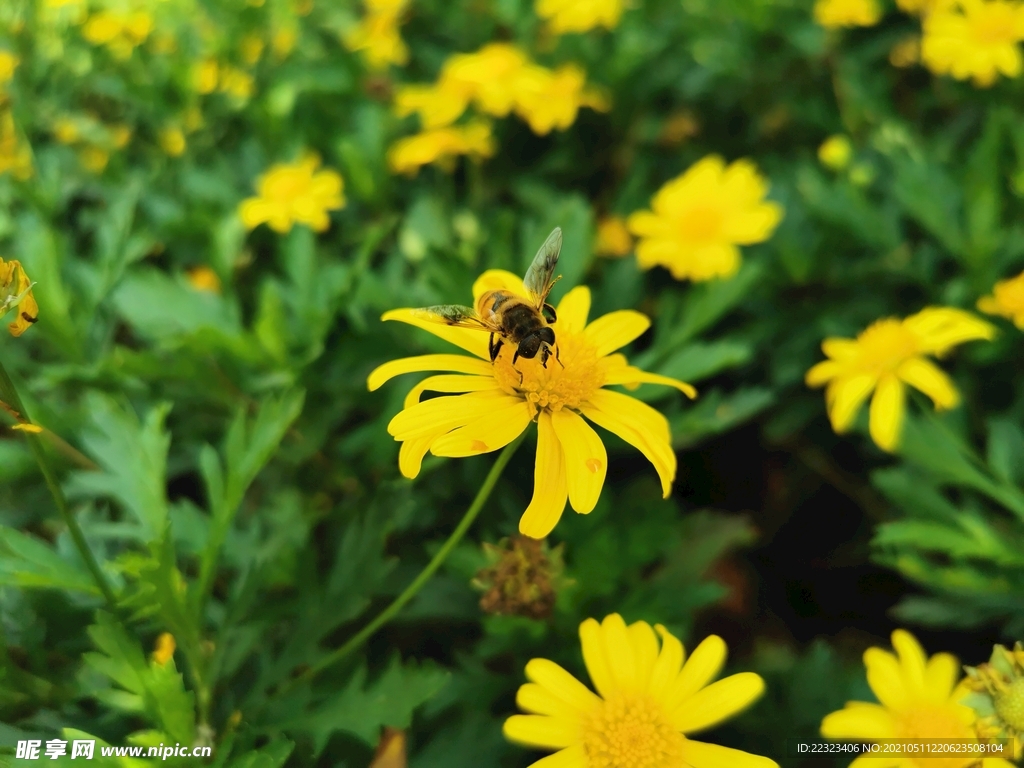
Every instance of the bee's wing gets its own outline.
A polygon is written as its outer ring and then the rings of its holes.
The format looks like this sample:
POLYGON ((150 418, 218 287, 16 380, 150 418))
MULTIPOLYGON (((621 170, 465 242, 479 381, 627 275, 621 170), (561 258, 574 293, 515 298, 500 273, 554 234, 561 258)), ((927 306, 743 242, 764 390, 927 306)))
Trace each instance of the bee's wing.
POLYGON ((557 226, 548 237, 538 251, 524 278, 524 285, 538 310, 542 308, 554 282, 553 276, 558 260, 562 243, 562 230, 557 226))
POLYGON ((413 310, 412 314, 418 318, 441 324, 491 332, 501 332, 496 327, 480 318, 474 309, 467 306, 450 304, 452 305, 437 305, 413 310))

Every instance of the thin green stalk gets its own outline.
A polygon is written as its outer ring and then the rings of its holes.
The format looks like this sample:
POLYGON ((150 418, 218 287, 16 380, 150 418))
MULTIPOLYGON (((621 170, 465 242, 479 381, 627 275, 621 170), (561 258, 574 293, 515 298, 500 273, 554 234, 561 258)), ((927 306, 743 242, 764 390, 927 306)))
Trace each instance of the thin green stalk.
POLYGON ((523 439, 525 432, 504 448, 489 472, 472 503, 452 533, 428 564, 400 595, 375 618, 360 631, 340 647, 306 670, 294 681, 308 681, 325 669, 340 661, 357 649, 377 631, 393 618, 420 590, 440 567, 471 526, 487 501, 502 472, 523 439))
MULTIPOLYGON (((53 498, 59 514, 68 528, 74 543, 109 607, 117 614, 118 610, 116 597, 91 550, 77 521, 70 511, 65 497, 37 434, 25 432, 30 449, 39 466, 45 482, 53 498)), ((16 410, 20 417, 27 420, 24 406, 11 379, 0 362, 0 399, 16 410)))

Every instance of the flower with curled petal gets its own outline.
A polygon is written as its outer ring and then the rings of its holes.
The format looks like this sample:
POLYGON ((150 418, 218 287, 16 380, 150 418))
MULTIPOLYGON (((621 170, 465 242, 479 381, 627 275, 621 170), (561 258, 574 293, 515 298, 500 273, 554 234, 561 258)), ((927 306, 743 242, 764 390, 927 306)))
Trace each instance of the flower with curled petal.
POLYGON ((935 74, 948 75, 960 80, 972 79, 976 87, 991 87, 1000 75, 1012 78, 1020 76, 1024 63, 1018 43, 1024 39, 1024 4, 1005 0, 958 0, 958 2, 936 8, 924 18, 920 60, 935 74))
POLYGON ((627 626, 619 614, 610 614, 601 623, 589 618, 579 628, 583 657, 596 694, 555 662, 535 658, 526 665, 527 683, 519 688, 516 703, 530 714, 508 717, 503 728, 507 738, 528 747, 560 750, 534 763, 532 768, 764 768, 779 768, 773 760, 741 751, 689 739, 687 735, 709 728, 736 715, 764 694, 764 680, 756 673, 742 672, 712 683, 726 661, 727 647, 722 639, 712 634, 699 644, 687 660, 681 642, 662 626, 640 621, 627 626))
MULTIPOLYGON (((489 353, 487 332, 430 322, 410 308, 385 312, 383 320, 395 320, 422 328, 466 350, 473 355, 431 354, 394 360, 377 367, 367 379, 372 392, 398 374, 426 371, 446 371, 419 382, 406 397, 404 409, 391 420, 387 430, 400 443, 399 469, 407 478, 416 478, 426 451, 438 456, 466 457, 498 450, 516 439, 532 422, 537 422, 538 438, 533 498, 520 521, 519 531, 534 538, 545 538, 559 521, 567 500, 578 514, 591 512, 599 499, 608 467, 605 445, 587 420, 617 435, 641 451, 657 469, 665 497, 669 495, 677 464, 667 419, 642 401, 607 388, 617 384, 634 388, 645 383, 673 386, 692 398, 697 394, 690 384, 632 367, 618 350, 640 336, 651 324, 646 316, 631 310, 614 311, 588 323, 591 296, 589 289, 581 285, 569 291, 557 306, 557 320, 553 325, 561 365, 553 357, 544 368, 539 358, 513 360, 514 347, 504 344, 492 364, 489 353), (450 395, 419 400, 426 390, 450 395)), ((502 289, 526 298, 522 279, 504 270, 488 270, 473 284, 474 301, 488 290, 502 289)))

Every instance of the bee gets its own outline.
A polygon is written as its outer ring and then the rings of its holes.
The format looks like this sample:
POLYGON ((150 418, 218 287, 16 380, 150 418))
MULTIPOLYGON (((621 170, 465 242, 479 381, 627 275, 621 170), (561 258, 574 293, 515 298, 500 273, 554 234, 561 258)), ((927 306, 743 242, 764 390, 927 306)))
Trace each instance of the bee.
POLYGON ((475 308, 459 305, 437 305, 416 310, 416 314, 425 319, 450 325, 490 332, 489 349, 491 363, 495 361, 505 341, 516 347, 512 362, 513 368, 519 358, 534 359, 539 353, 542 366, 546 368, 549 357, 553 354, 559 363, 554 330, 551 326, 558 319, 554 308, 546 301, 554 283, 561 277, 553 278, 562 243, 562 230, 556 227, 538 250, 524 278, 528 299, 505 290, 492 290, 480 295, 475 308))

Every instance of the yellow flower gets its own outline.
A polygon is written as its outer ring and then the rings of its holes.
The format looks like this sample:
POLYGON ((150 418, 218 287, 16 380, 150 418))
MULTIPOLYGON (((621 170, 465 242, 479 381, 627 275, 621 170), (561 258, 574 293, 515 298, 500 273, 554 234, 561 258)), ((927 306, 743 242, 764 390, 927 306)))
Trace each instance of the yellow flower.
POLYGON ((17 337, 38 320, 39 309, 32 292, 33 283, 29 278, 18 260, 5 261, 0 257, 0 317, 13 309, 17 308, 17 318, 7 326, 12 336, 17 337))
POLYGON ((993 288, 992 295, 980 298, 977 303, 977 308, 987 314, 1001 316, 1012 320, 1018 329, 1024 330, 1024 271, 1015 277, 998 282, 993 288))
POLYGON ((172 633, 165 632, 160 634, 157 638, 152 656, 152 660, 156 663, 162 666, 172 659, 176 648, 176 643, 172 633))
POLYGON ((424 164, 437 163, 447 170, 453 168, 456 156, 467 155, 474 158, 485 158, 494 155, 495 148, 490 126, 484 123, 477 123, 464 126, 455 126, 432 129, 397 141, 388 150, 388 164, 395 173, 415 174, 424 164))
MULTIPOLYGON (((475 356, 436 354, 395 360, 381 365, 369 375, 368 386, 371 392, 399 374, 436 370, 465 374, 432 376, 420 382, 407 396, 404 409, 389 423, 388 432, 401 444, 398 467, 405 477, 415 478, 427 451, 439 456, 466 457, 498 450, 514 440, 535 420, 539 426, 533 498, 520 521, 519 532, 534 538, 545 538, 560 519, 567 500, 578 513, 588 514, 597 503, 605 478, 608 457, 601 439, 583 416, 642 451, 660 475, 663 493, 668 497, 676 471, 676 457, 671 446, 668 420, 657 411, 635 398, 603 387, 617 385, 636 388, 641 382, 673 386, 693 398, 697 393, 691 385, 630 366, 622 354, 612 354, 641 335, 651 325, 647 317, 630 309, 613 312, 587 324, 591 298, 589 289, 581 285, 569 291, 557 306, 557 321, 553 325, 561 365, 553 358, 545 368, 539 359, 519 359, 513 368, 514 348, 505 343, 492 364, 485 332, 430 322, 409 309, 392 310, 381 318, 415 325, 457 345, 475 356), (420 395, 427 390, 449 393, 467 393, 420 402, 420 395)), ((523 280, 505 270, 488 270, 473 286, 474 301, 487 291, 501 289, 526 297, 523 280)))
POLYGON ((19 57, 8 51, 0 50, 0 84, 6 83, 13 79, 14 73, 20 62, 19 57))
POLYGON ((920 59, 921 40, 919 36, 914 35, 905 38, 894 44, 889 53, 889 61, 894 67, 901 68, 909 67, 917 63, 920 59))
POLYGON ((286 59, 294 49, 297 42, 298 34, 297 30, 293 27, 282 27, 275 32, 271 40, 271 47, 275 57, 280 60, 286 59))
POLYGON ((597 240, 594 252, 598 255, 615 256, 624 256, 630 253, 633 247, 633 239, 628 230, 624 218, 617 216, 608 216, 598 222, 597 231, 597 240))
POLYGON ((955 4, 956 0, 895 0, 898 8, 908 14, 916 14, 924 16, 937 9, 949 7, 955 4))
POLYGON ((6 110, 0 116, 0 175, 9 172, 16 178, 20 180, 25 180, 32 177, 33 171, 30 148, 19 140, 12 113, 6 110))
POLYGON ((779 768, 773 760, 729 748, 688 739, 687 734, 703 730, 733 717, 758 699, 766 689, 763 679, 755 673, 741 672, 712 683, 724 664, 728 648, 721 638, 712 634, 699 644, 687 660, 682 644, 660 624, 653 627, 642 621, 627 626, 619 614, 610 614, 600 624, 594 619, 584 620, 579 629, 583 659, 596 694, 554 661, 533 658, 524 669, 529 682, 518 689, 517 704, 530 715, 514 715, 506 720, 503 733, 509 740, 529 747, 560 750, 532 765, 536 768, 779 768))
POLYGON ((435 85, 409 85, 401 87, 396 91, 394 107, 396 115, 402 118, 414 113, 419 114, 423 129, 440 128, 451 125, 461 116, 466 109, 472 96, 472 90, 459 83, 443 79, 435 85))
POLYGON ((105 10, 96 13, 89 17, 82 29, 83 38, 95 45, 106 45, 116 58, 126 59, 130 57, 135 47, 144 42, 153 30, 153 19, 146 11, 123 13, 105 10))
POLYGON ((226 66, 220 69, 219 84, 219 90, 239 99, 247 99, 251 97, 254 91, 254 79, 251 74, 235 67, 226 66))
POLYGON ((856 26, 872 26, 879 22, 882 15, 882 10, 877 0, 816 0, 813 12, 815 21, 822 26, 828 28, 834 28, 856 26))
POLYGON ((193 86, 198 93, 203 94, 208 94, 216 90, 219 77, 219 66, 217 61, 212 58, 208 58, 197 64, 193 71, 193 86))
POLYGON ((63 144, 72 144, 78 141, 80 137, 80 131, 77 122, 70 118, 64 117, 59 119, 53 124, 52 131, 57 141, 63 144))
POLYGON ((961 80, 972 78, 977 87, 990 87, 1000 73, 1008 77, 1018 77, 1022 69, 1022 58, 1017 43, 1024 38, 1024 4, 1002 0, 960 0, 955 5, 936 9, 924 19, 921 60, 935 74, 947 74, 961 80))
POLYGON ((318 232, 326 230, 330 223, 327 211, 340 209, 345 205, 342 177, 335 171, 328 169, 318 171, 320 160, 316 155, 308 155, 296 163, 274 165, 260 177, 257 183, 258 196, 243 200, 239 207, 239 215, 247 228, 252 229, 265 222, 277 233, 287 233, 295 223, 305 224, 318 232))
POLYGON ((827 167, 837 171, 842 170, 848 166, 853 154, 853 148, 848 138, 843 135, 835 135, 828 138, 818 149, 818 157, 820 162, 827 167))
POLYGON ((572 32, 584 32, 602 26, 612 30, 618 23, 624 8, 623 0, 535 0, 535 9, 538 16, 547 20, 550 31, 557 35, 572 32))
POLYGON ((489 43, 474 53, 454 55, 445 62, 439 82, 449 93, 462 90, 471 96, 480 110, 487 114, 499 117, 508 116, 517 102, 519 76, 529 64, 528 56, 518 48, 506 43, 489 43))
POLYGON ((525 120, 536 134, 545 135, 553 129, 565 130, 575 121, 579 109, 585 106, 600 111, 607 111, 609 105, 606 97, 594 89, 585 87, 585 72, 576 65, 570 64, 553 71, 539 66, 528 67, 517 77, 515 98, 517 114, 525 120))
POLYGON ((202 292, 221 293, 221 282, 217 274, 208 266, 203 265, 190 269, 186 274, 187 279, 191 286, 197 290, 202 292))
POLYGON ((783 216, 783 208, 776 203, 764 200, 769 186, 749 160, 738 160, 727 167, 719 156, 712 155, 701 160, 680 176, 664 185, 652 199, 652 210, 633 213, 626 222, 630 231, 642 239, 636 248, 638 265, 645 270, 657 265, 666 266, 675 278, 699 281, 732 276, 738 271, 741 259, 737 246, 761 242, 769 238, 783 216))
POLYGON ((941 356, 957 345, 972 340, 993 338, 995 330, 991 325, 962 310, 943 307, 930 307, 903 320, 892 318, 877 321, 859 334, 856 340, 844 338, 827 338, 821 348, 829 359, 813 366, 806 374, 806 384, 812 388, 828 384, 825 395, 828 413, 834 430, 839 434, 849 429, 861 404, 874 392, 870 405, 869 424, 871 438, 885 451, 894 451, 900 437, 905 410, 905 385, 910 385, 931 398, 937 410, 951 409, 959 403, 959 395, 952 382, 941 369, 925 358, 926 355, 941 356))
MULTIPOLYGON (((977 740, 973 725, 975 716, 972 710, 959 702, 967 691, 957 685, 961 672, 957 659, 948 653, 935 654, 929 658, 913 635, 903 629, 892 632, 892 644, 896 654, 875 646, 864 653, 867 681, 879 703, 852 701, 845 708, 825 716, 821 725, 822 736, 837 740, 875 741, 893 739, 944 739, 972 742, 977 740)), ((1000 758, 950 755, 942 758, 909 756, 886 759, 867 755, 852 762, 850 768, 866 768, 875 764, 881 768, 1012 768, 1013 764, 1000 758)))
POLYGON ((83 166, 89 171, 95 173, 101 173, 106 167, 109 161, 109 152, 97 146, 85 146, 79 153, 79 159, 83 166))
POLYGON ((348 49, 354 52, 362 52, 364 58, 373 69, 382 69, 391 64, 401 65, 407 63, 409 52, 398 31, 401 16, 404 11, 405 2, 372 3, 367 2, 367 15, 343 36, 343 42, 348 49))
POLYGON ((247 64, 251 66, 257 63, 262 55, 264 47, 264 43, 260 36, 253 34, 249 34, 244 37, 240 44, 240 53, 243 61, 247 64))
POLYGON ((183 133, 181 129, 174 126, 170 126, 161 130, 158 135, 158 142, 162 150, 171 157, 177 157, 183 154, 186 148, 186 141, 183 133))

